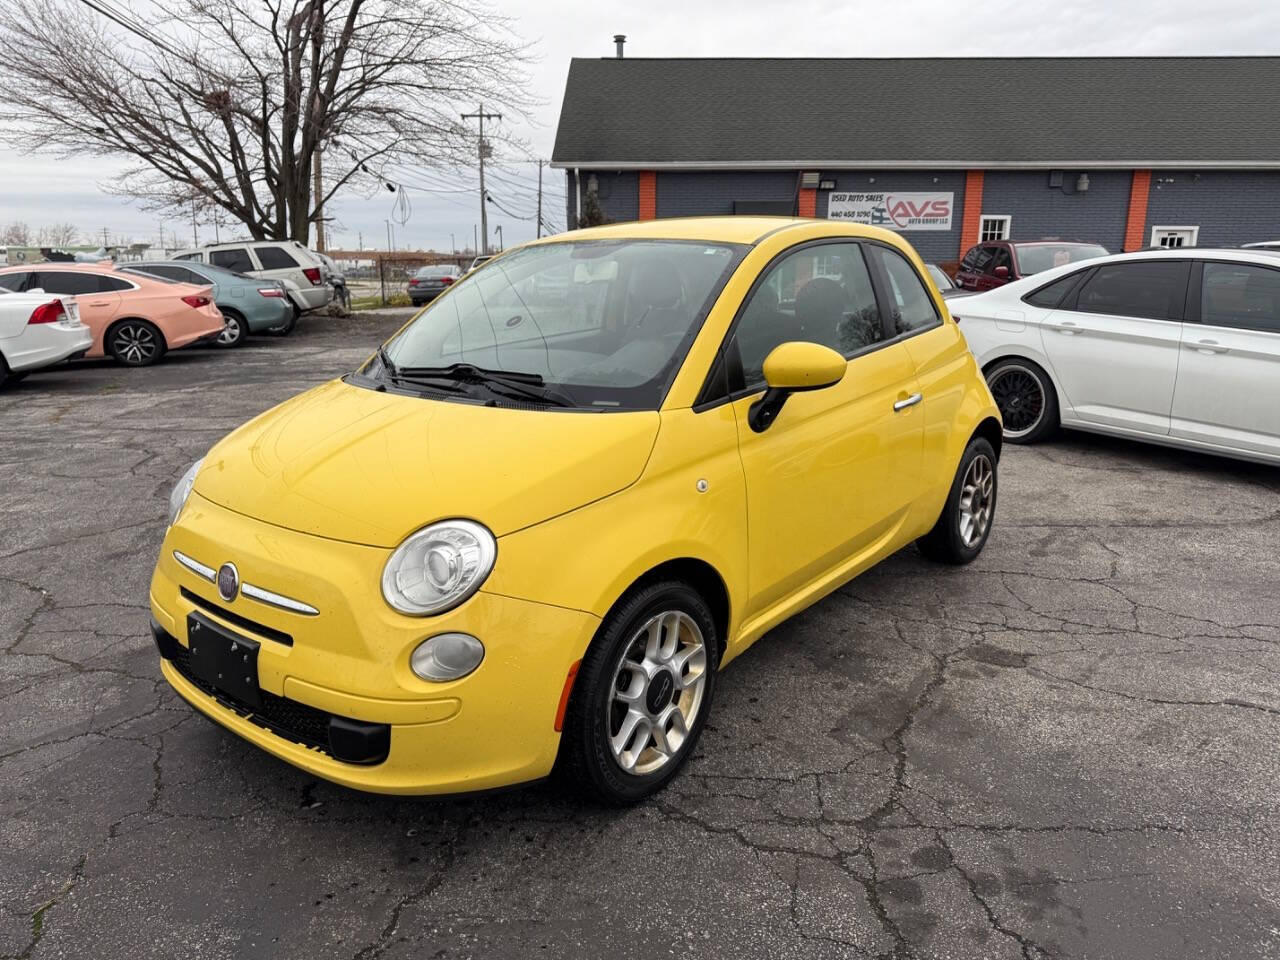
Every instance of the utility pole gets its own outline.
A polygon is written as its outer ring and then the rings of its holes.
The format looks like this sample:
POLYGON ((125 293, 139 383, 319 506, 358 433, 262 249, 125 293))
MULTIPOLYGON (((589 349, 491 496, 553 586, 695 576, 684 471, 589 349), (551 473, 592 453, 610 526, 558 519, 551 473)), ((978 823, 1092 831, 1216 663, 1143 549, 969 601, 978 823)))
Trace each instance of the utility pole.
POLYGON ((498 236, 498 252, 500 252, 504 249, 503 232, 502 225, 498 224, 495 228, 498 236))
POLYGON ((455 234, 451 232, 450 236, 451 238, 451 252, 456 254, 457 250, 455 238, 455 234))
POLYGON ((103 230, 103 248, 105 251, 108 247, 108 228, 104 227, 103 230))
POLYGON ((357 250, 364 250, 363 243, 363 236, 362 231, 358 231, 358 243, 357 250))
POLYGON ((473 251, 475 254, 479 254, 479 250, 476 227, 473 223, 473 251))
POLYGON ((196 224, 196 201, 193 196, 192 203, 192 216, 193 238, 193 246, 199 247, 196 224))
POLYGON ((324 229, 323 206, 322 200, 323 196, 323 188, 321 154, 319 143, 313 154, 313 169, 314 189, 316 200, 316 218, 315 222, 316 232, 316 250, 322 253, 326 250, 324 229))
POLYGON ((494 113, 486 113, 481 102, 476 113, 472 114, 463 114, 462 119, 477 119, 479 124, 479 145, 478 150, 481 217, 482 248, 479 252, 487 255, 489 246, 487 222, 487 197, 484 176, 484 163, 486 156, 491 154, 491 149, 484 138, 484 120, 489 119, 501 119, 502 114, 494 113))
POLYGON ((543 173, 544 160, 538 159, 538 183, 537 200, 536 223, 536 237, 541 238, 542 221, 543 173))
POLYGON ((388 253, 393 252, 394 249, 393 244, 393 237, 391 223, 390 219, 383 219, 387 227, 387 233, 388 253))

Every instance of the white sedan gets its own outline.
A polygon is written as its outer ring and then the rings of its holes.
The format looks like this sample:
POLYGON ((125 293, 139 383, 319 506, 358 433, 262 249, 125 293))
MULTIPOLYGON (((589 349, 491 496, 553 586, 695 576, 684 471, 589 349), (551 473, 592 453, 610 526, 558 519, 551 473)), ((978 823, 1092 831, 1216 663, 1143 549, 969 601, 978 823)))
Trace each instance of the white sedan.
POLYGON ((63 300, 39 291, 16 293, 0 287, 0 387, 17 380, 33 369, 50 365, 85 352, 92 344, 93 336, 88 326, 80 323, 78 307, 73 297, 63 300))
POLYGON ((950 304, 1002 412, 1008 442, 1030 443, 1050 435, 1059 425, 1269 463, 1280 463, 1280 253, 1263 250, 1175 248, 1106 257, 1062 266, 950 304))

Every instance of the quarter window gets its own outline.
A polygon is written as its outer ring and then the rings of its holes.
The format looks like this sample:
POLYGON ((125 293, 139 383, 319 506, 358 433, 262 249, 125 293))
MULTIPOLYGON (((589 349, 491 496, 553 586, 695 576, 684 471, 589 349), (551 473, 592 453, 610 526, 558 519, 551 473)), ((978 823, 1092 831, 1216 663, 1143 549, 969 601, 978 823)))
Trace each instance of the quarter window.
POLYGON ((1057 308, 1078 278, 1079 273, 1073 273, 1065 277, 1050 283, 1023 297, 1025 302, 1040 307, 1050 309, 1057 308))
POLYGON ((1076 309, 1084 312, 1155 319, 1177 319, 1182 315, 1189 265, 1184 261, 1155 260, 1103 265, 1085 282, 1078 296, 1076 309))
POLYGON ((273 246, 256 247, 255 252, 263 270, 297 269, 299 265, 295 258, 285 248, 273 246))
POLYGON ((209 255, 212 264, 237 272, 248 272, 256 269, 246 248, 233 248, 229 249, 211 251, 209 255))
POLYGON ((1234 263, 1204 262, 1201 292, 1201 322, 1206 324, 1280 333, 1280 271, 1264 267, 1234 263))
POLYGON ((896 252, 884 247, 874 247, 874 255, 879 257, 889 283, 891 300, 889 304, 893 334, 898 335, 925 328, 940 322, 933 300, 916 271, 908 261, 896 252))
POLYGON ((17 272, 0 275, 0 286, 8 290, 16 292, 21 292, 27 288, 27 280, 30 274, 23 272, 17 272))
POLYGON ((808 247, 794 252, 774 265, 752 295, 741 316, 734 338, 742 364, 744 386, 751 387, 763 382, 763 361, 774 348, 787 341, 809 341, 833 348, 848 357, 883 339, 882 326, 869 271, 859 243, 832 243, 808 247))

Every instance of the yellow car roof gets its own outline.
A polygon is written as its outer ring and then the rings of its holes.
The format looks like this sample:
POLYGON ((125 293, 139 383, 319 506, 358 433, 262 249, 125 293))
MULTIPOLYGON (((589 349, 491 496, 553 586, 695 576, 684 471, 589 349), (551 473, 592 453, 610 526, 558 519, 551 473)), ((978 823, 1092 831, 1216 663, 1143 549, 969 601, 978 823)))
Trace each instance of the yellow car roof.
POLYGON ((570 231, 534 242, 541 243, 571 240, 626 239, 669 239, 752 244, 769 234, 785 229, 828 224, 832 235, 882 238, 886 231, 853 223, 786 217, 752 216, 711 216, 702 217, 659 219, 613 224, 570 231))

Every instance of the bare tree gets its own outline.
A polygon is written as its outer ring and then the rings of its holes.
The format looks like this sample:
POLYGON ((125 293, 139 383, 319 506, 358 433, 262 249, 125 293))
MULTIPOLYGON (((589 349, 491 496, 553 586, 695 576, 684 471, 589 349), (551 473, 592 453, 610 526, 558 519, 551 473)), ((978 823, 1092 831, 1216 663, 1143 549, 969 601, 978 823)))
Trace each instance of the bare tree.
POLYGON ((67 246, 74 244, 79 234, 78 228, 73 223, 65 222, 41 227, 37 234, 39 245, 52 247, 67 246))
POLYGON ((171 15, 145 23, 120 3, 105 5, 85 0, 0 0, 0 47, 23 53, 0 61, 0 138, 30 150, 127 157, 133 164, 111 189, 157 210, 190 214, 192 206, 221 208, 256 237, 306 241, 324 203, 348 186, 372 192, 406 166, 456 166, 473 160, 476 142, 459 117, 459 106, 483 100, 517 114, 525 110, 525 49, 505 20, 475 0, 156 0, 171 15), (322 188, 315 190, 316 155, 323 159, 322 188), (110 21, 87 8, 111 13, 110 21))
POLYGON ((25 222, 14 221, 0 232, 0 242, 10 245, 23 246, 31 245, 31 234, 28 226, 25 222))

